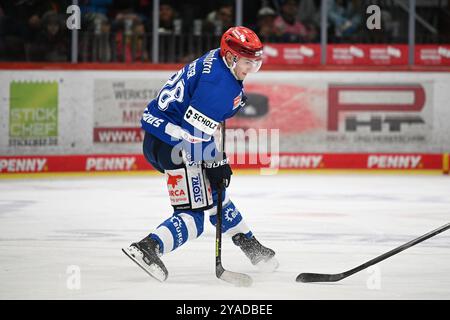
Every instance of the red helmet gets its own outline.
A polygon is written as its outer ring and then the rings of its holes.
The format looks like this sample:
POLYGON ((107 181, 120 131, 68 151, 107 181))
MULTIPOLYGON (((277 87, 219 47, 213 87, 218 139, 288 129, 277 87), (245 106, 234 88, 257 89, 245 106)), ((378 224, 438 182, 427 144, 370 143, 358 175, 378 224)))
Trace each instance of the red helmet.
POLYGON ((239 26, 237 27, 231 27, 222 35, 220 47, 220 54, 224 57, 228 51, 239 57, 244 57, 252 59, 262 59, 262 54, 263 46, 260 40, 256 34, 251 30, 245 27, 239 26))

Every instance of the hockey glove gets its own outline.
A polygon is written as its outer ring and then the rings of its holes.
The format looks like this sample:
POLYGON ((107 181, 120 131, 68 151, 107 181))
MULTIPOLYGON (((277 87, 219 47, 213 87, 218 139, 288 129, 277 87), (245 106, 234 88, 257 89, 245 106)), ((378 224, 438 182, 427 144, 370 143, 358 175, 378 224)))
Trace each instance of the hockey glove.
POLYGON ((228 162, 229 161, 224 152, 222 158, 222 154, 217 155, 215 160, 207 161, 204 163, 206 175, 208 178, 212 186, 216 189, 220 187, 223 182, 226 188, 230 183, 232 172, 231 168, 228 162))

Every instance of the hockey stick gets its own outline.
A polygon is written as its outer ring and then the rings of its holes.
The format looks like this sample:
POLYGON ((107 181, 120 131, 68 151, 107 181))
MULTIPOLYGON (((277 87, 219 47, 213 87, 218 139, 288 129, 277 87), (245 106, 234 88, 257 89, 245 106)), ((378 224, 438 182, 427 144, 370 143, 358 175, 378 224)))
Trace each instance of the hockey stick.
POLYGON ((339 281, 362 270, 366 269, 366 268, 384 260, 396 254, 417 244, 438 234, 445 231, 450 228, 450 222, 440 227, 411 241, 400 246, 371 260, 352 269, 342 273, 334 274, 303 273, 299 274, 296 279, 297 282, 334 282, 339 281))
MULTIPOLYGON (((219 186, 217 193, 217 210, 216 215, 217 219, 216 224, 216 246, 215 251, 216 255, 215 260, 215 269, 217 278, 237 286, 242 286, 247 287, 252 285, 252 278, 246 274, 229 271, 224 269, 221 261, 222 239, 222 193, 224 189, 224 183, 222 182, 219 186)), ((221 140, 221 145, 222 151, 225 151, 225 120, 222 125, 221 140)))

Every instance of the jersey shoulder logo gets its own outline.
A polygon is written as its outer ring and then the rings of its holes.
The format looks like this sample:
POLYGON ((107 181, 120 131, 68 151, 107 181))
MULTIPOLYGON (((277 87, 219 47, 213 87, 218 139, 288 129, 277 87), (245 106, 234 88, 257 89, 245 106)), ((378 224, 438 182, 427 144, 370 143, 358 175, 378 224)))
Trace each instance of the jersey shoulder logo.
POLYGON ((238 107, 239 107, 242 97, 242 90, 239 95, 234 98, 233 103, 233 110, 237 108, 238 107))

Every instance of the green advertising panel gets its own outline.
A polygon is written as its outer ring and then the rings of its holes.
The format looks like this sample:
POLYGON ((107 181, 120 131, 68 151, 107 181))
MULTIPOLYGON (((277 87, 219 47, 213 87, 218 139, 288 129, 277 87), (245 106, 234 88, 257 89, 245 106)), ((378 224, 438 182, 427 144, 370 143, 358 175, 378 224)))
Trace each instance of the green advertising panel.
POLYGON ((12 81, 10 85, 10 108, 9 127, 10 145, 56 145, 58 133, 58 82, 16 82, 12 81))

